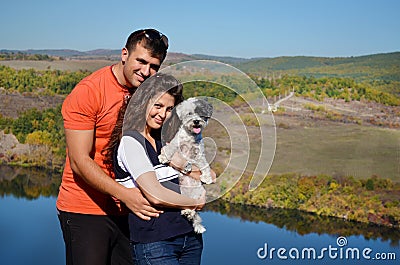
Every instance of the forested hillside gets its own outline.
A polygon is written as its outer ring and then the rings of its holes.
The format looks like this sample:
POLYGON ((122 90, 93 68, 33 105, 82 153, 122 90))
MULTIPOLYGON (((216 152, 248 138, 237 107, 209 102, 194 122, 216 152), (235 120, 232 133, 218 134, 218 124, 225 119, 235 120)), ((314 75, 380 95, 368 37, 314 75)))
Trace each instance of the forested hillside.
POLYGON ((400 81, 400 52, 379 54, 355 57, 335 58, 298 56, 294 57, 261 58, 233 64, 244 72, 260 76, 267 77, 286 74, 311 76, 318 77, 348 77, 360 81, 371 81, 375 80, 396 81, 400 81))

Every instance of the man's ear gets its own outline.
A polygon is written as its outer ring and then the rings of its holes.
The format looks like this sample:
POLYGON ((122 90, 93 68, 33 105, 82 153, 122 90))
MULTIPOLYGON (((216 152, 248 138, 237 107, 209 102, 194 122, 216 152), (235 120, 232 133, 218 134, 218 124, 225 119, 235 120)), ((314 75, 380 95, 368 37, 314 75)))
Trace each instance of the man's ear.
POLYGON ((127 61, 129 54, 128 50, 125 46, 123 49, 122 47, 121 56, 121 60, 123 64, 127 61))

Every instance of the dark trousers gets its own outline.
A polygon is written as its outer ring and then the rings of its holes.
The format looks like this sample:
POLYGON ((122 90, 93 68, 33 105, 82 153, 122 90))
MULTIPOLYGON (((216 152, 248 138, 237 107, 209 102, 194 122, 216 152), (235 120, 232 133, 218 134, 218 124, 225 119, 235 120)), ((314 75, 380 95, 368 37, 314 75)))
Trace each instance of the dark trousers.
POLYGON ((91 264, 102 265, 112 265, 123 264, 132 265, 133 262, 129 245, 129 233, 128 220, 127 216, 113 216, 91 215, 72 213, 60 211, 58 215, 64 239, 66 252, 66 265, 87 265, 91 264))

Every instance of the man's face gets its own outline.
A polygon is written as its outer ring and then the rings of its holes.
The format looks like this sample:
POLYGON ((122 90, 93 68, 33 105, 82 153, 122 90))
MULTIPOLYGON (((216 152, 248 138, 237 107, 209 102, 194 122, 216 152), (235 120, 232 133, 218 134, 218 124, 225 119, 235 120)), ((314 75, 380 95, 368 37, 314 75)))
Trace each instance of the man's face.
POLYGON ((123 65, 123 73, 125 81, 124 85, 128 87, 137 88, 144 80, 153 75, 159 70, 161 63, 160 58, 152 57, 149 51, 141 45, 137 43, 136 49, 130 52, 125 48, 123 49, 122 60, 126 62, 123 65))

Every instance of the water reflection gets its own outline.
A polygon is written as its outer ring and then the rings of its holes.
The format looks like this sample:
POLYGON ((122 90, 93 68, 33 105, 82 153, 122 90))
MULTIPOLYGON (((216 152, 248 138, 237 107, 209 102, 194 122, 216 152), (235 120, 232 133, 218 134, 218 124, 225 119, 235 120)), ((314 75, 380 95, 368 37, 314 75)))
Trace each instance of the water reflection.
POLYGON ((341 236, 356 236, 360 235, 368 240, 372 239, 374 240, 379 239, 390 242, 390 245, 394 247, 400 245, 400 230, 393 228, 371 224, 349 221, 345 221, 339 218, 327 217, 317 215, 296 210, 284 209, 267 209, 258 207, 232 204, 220 200, 206 205, 206 210, 220 213, 229 217, 234 217, 253 222, 263 222, 274 225, 280 228, 295 232, 300 235, 304 235, 314 233, 320 235, 325 234, 341 236))
MULTIPOLYGON (((286 230, 295 232, 300 235, 304 235, 314 233, 320 235, 325 234, 347 236, 362 236, 366 239, 377 239, 390 242, 391 246, 396 247, 400 245, 400 230, 388 227, 356 222, 345 221, 338 218, 325 217, 303 212, 296 210, 274 209, 265 209, 257 207, 240 205, 235 205, 219 200, 207 205, 205 211, 218 212, 229 217, 233 217, 252 222, 264 222, 286 230)), ((36 199, 41 196, 48 197, 56 197, 58 193, 58 189, 61 179, 61 174, 56 172, 40 169, 17 167, 0 165, 0 193, 1 197, 9 195, 19 198, 25 198, 29 200, 36 199)))
POLYGON ((17 198, 25 198, 29 200, 36 199, 42 196, 47 197, 54 196, 54 197, 58 195, 58 191, 61 180, 61 174, 44 169, 20 167, 1 165, 0 168, 0 196, 12 195, 17 198))

